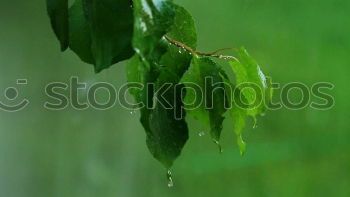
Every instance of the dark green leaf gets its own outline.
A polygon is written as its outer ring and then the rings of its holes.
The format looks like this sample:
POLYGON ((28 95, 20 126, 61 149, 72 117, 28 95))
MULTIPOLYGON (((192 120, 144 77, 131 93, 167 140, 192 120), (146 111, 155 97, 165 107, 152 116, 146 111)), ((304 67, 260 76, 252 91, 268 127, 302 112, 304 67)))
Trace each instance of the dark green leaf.
POLYGON ((178 5, 174 5, 176 13, 175 16, 174 24, 171 29, 167 34, 167 35, 176 40, 192 48, 192 49, 196 49, 197 43, 197 34, 194 20, 193 19, 189 12, 184 8, 178 5))
POLYGON ((83 6, 87 22, 90 28, 91 44, 91 49, 95 62, 95 70, 98 72, 116 63, 130 58, 133 54, 131 43, 133 32, 133 13, 130 1, 124 0, 83 0, 83 6))
POLYGON ((134 29, 133 46, 136 52, 141 56, 143 60, 149 61, 151 65, 158 66, 161 56, 166 52, 166 46, 162 38, 170 29, 174 22, 175 12, 174 5, 171 0, 159 0, 155 1, 149 0, 134 0, 134 12, 135 22, 134 29))
POLYGON ((83 61, 90 64, 95 64, 95 61, 93 55, 91 51, 91 44, 90 29, 88 24, 87 23, 83 9, 82 0, 75 0, 75 2, 69 10, 69 30, 70 28, 69 37, 69 45, 70 49, 76 53, 80 58, 83 61))
MULTIPOLYGON (((188 129, 187 124, 185 121, 185 111, 183 111, 183 107, 181 89, 185 86, 178 84, 182 76, 188 68, 191 62, 192 56, 185 53, 179 53, 178 47, 168 45, 168 51, 161 59, 160 73, 156 83, 157 89, 161 88, 162 86, 172 84, 163 96, 158 94, 154 95, 157 101, 163 98, 168 102, 169 106, 165 106, 159 102, 155 103, 154 109, 150 113, 150 130, 147 141, 148 146, 155 158, 162 162, 165 167, 170 168, 175 160, 180 154, 188 138, 188 129)), ((168 34, 175 39, 183 39, 184 43, 195 47, 197 38, 196 37, 194 22, 189 13, 182 7, 174 5, 175 13, 175 18, 173 26, 168 34)))
POLYGON ((113 1, 115 0, 76 0, 75 2, 69 11, 69 26, 70 30, 69 35, 69 46, 84 62, 95 65, 95 71, 98 72, 109 67, 110 66, 123 60, 129 59, 134 54, 131 43, 133 32, 133 14, 130 2, 129 1, 121 0, 113 1))
POLYGON ((68 0, 46 0, 48 13, 50 17, 51 25, 57 37, 60 42, 62 51, 66 50, 68 47, 69 42, 68 17, 68 0))
MULTIPOLYGON (((143 57, 137 55, 129 62, 128 69, 128 76, 129 82, 141 82, 146 88, 143 90, 135 90, 131 92, 137 102, 148 103, 149 108, 145 108, 141 109, 141 122, 146 131, 147 137, 147 146, 154 157, 163 164, 166 168, 170 168, 175 160, 180 154, 188 138, 188 128, 185 119, 185 113, 182 109, 183 107, 181 93, 183 86, 179 84, 182 75, 188 68, 190 64, 192 56, 188 54, 180 54, 177 48, 166 43, 160 45, 154 42, 149 42, 149 37, 141 37, 137 38, 142 42, 147 42, 151 44, 144 47, 138 51, 143 57), (162 90, 154 94, 152 86, 147 86, 147 84, 155 84, 155 90, 162 90), (147 48, 153 45, 152 54, 148 54, 147 48), (148 102, 153 100, 158 101, 153 103, 148 102), (160 59, 158 56, 165 53, 160 59)), ((190 15, 181 6, 173 6, 176 14, 173 26, 168 34, 174 36, 176 39, 181 37, 187 40, 190 45, 195 47, 196 41, 196 37, 194 23, 190 15), (184 31, 180 36, 179 30, 184 31)), ((160 7, 159 3, 155 5, 145 1, 143 6, 151 4, 150 10, 160 7)), ((158 36, 151 39, 160 39, 167 32, 165 31, 158 36)), ((152 22, 162 24, 167 22, 157 20, 152 22)), ((153 17, 157 15, 152 13, 153 17)))
MULTIPOLYGON (((194 49, 196 48, 197 42, 197 37, 195 25, 194 21, 191 15, 181 6, 175 5, 175 9, 176 13, 175 17, 174 24, 171 29, 167 34, 171 38, 180 42, 194 49)), ((168 44, 168 51, 162 58, 160 64, 169 68, 172 72, 176 73, 176 75, 181 77, 189 67, 192 59, 192 55, 180 48, 171 44, 168 44)))
POLYGON ((226 97, 224 89, 224 85, 221 73, 222 71, 220 67, 213 61, 206 57, 202 58, 198 57, 194 57, 191 66, 182 79, 182 83, 183 83, 190 88, 194 88, 192 85, 194 84, 199 85, 201 90, 202 90, 202 94, 194 91, 188 91, 184 102, 188 104, 193 103, 192 105, 188 105, 192 110, 186 111, 195 118, 202 121, 211 128, 211 135, 215 143, 219 143, 224 117, 223 115, 226 111, 225 106, 226 97))
POLYGON ((146 66, 138 55, 136 55, 129 61, 128 68, 128 76, 129 82, 137 82, 144 85, 144 89, 140 90, 134 89, 131 93, 137 102, 140 102, 148 106, 141 109, 141 122, 147 134, 147 145, 153 156, 167 168, 171 167, 174 161, 179 155, 188 138, 188 129, 185 120, 185 114, 182 110, 181 86, 177 84, 179 78, 167 70, 161 70, 158 78, 155 84, 153 83, 154 78, 146 66), (149 103, 153 101, 153 97, 156 101, 160 101, 162 102, 149 103), (154 84, 156 89, 154 90, 152 84, 154 84), (153 94, 155 91, 159 94, 153 94))
POLYGON ((154 157, 162 163, 168 170, 172 165, 176 158, 180 155, 183 148, 188 139, 188 128, 185 119, 185 112, 183 111, 183 107, 181 93, 183 86, 178 84, 179 78, 168 70, 164 68, 161 72, 156 84, 156 90, 164 90, 155 95, 154 96, 157 102, 155 103, 154 110, 151 111, 149 119, 149 123, 150 129, 147 136, 147 145, 154 157))
POLYGON ((132 90, 131 88, 131 93, 137 103, 141 103, 145 105, 149 102, 147 101, 153 99, 153 91, 149 92, 145 91, 147 90, 147 84, 155 81, 154 77, 150 71, 149 65, 145 64, 141 59, 140 55, 135 54, 129 61, 127 65, 127 74, 128 82, 131 83, 136 83, 141 84, 145 87, 142 90, 133 88, 132 90))

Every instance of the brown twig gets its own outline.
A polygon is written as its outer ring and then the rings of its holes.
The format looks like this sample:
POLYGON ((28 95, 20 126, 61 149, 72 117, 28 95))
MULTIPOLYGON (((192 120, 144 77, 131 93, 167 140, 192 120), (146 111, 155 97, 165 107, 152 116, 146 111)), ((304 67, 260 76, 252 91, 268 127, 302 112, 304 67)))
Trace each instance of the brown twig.
POLYGON ((236 61, 238 61, 238 59, 236 57, 232 56, 217 54, 218 52, 229 49, 234 49, 232 48, 226 48, 217 50, 212 53, 208 53, 200 52, 194 50, 190 47, 180 42, 173 39, 167 35, 164 35, 164 38, 170 43, 182 49, 183 49, 189 53, 192 54, 200 56, 204 56, 216 58, 223 59, 232 59, 236 61))
POLYGON ((235 50, 235 48, 231 47, 227 47, 229 48, 225 48, 219 49, 211 53, 212 54, 216 54, 222 51, 229 50, 235 50))

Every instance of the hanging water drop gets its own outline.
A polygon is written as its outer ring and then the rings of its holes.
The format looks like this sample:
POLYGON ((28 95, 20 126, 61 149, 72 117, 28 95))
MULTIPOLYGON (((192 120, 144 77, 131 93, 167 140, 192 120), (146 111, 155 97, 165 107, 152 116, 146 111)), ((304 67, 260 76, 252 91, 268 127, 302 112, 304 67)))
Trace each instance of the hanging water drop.
POLYGON ((254 122, 253 129, 256 129, 258 127, 256 118, 254 118, 254 122))
POLYGON ((218 141, 214 140, 214 143, 217 145, 219 149, 219 153, 223 153, 224 151, 221 145, 218 141))
POLYGON ((174 186, 173 180, 172 177, 172 173, 169 169, 167 172, 168 186, 170 188, 174 186))
POLYGON ((253 129, 256 129, 258 125, 256 124, 258 124, 258 120, 257 120, 256 116, 253 117, 253 121, 254 125, 253 123, 253 129))
POLYGON ((200 138, 201 137, 205 136, 205 132, 203 131, 199 133, 200 138))
POLYGON ((221 145, 219 145, 219 153, 223 153, 224 151, 221 145))

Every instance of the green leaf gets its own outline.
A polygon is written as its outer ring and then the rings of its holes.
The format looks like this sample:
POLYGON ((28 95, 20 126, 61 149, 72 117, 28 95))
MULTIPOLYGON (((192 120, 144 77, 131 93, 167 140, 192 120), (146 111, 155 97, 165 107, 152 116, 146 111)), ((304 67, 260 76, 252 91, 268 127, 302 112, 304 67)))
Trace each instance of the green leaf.
MULTIPOLYGON (((181 91, 184 86, 179 84, 179 81, 190 65, 192 57, 190 54, 180 54, 177 47, 168 44, 168 52, 161 58, 160 65, 160 70, 156 85, 157 89, 165 86, 171 84, 171 85, 164 95, 158 94, 154 95, 154 97, 157 101, 164 99, 168 102, 169 106, 165 106, 164 103, 156 102, 154 108, 150 113, 150 131, 151 135, 148 135, 147 142, 148 146, 154 157, 160 161, 166 168, 170 168, 175 160, 180 154, 188 138, 188 128, 185 119, 186 114, 183 110, 182 96, 181 91)), ((174 5, 175 13, 174 24, 168 33, 171 36, 176 39, 182 39, 184 43, 195 47, 197 41, 194 22, 190 14, 182 7, 174 5)))
POLYGON ((160 102, 155 102, 154 108, 151 112, 149 118, 149 123, 150 129, 147 136, 147 145, 154 157, 158 160, 168 169, 172 166, 176 158, 180 155, 183 148, 188 139, 188 128, 185 119, 186 114, 183 110, 183 106, 181 94, 181 90, 184 86, 178 84, 179 78, 168 70, 166 67, 161 72, 156 84, 156 90, 164 90, 155 95, 154 96, 155 100, 160 102))
POLYGON ((69 37, 69 45, 70 49, 76 53, 80 58, 83 61, 89 64, 95 64, 95 61, 93 55, 91 51, 91 44, 90 29, 85 17, 85 15, 83 9, 82 0, 75 0, 74 4, 72 6, 69 10, 69 30, 70 28, 69 37))
POLYGON ((191 65, 188 71, 186 72, 181 81, 183 83, 189 88, 199 89, 192 86, 194 84, 198 84, 203 93, 192 91, 188 91, 185 98, 185 103, 189 104, 194 103, 186 106, 192 109, 186 111, 196 119, 201 120, 206 125, 210 126, 211 130, 210 132, 214 142, 219 143, 224 117, 223 115, 226 111, 225 106, 226 97, 224 89, 224 85, 221 73, 222 71, 220 67, 214 62, 209 58, 194 57, 191 65))
POLYGON ((131 43, 133 32, 133 17, 132 4, 126 0, 83 0, 83 7, 87 22, 90 28, 91 45, 91 49, 95 62, 95 69, 97 73, 110 66, 123 60, 129 59, 134 54, 131 43))
MULTIPOLYGON (((197 35, 196 28, 194 20, 188 11, 184 8, 180 6, 175 4, 174 7, 176 12, 175 17, 174 24, 171 29, 167 34, 167 35, 176 40, 192 48, 192 49, 196 49, 197 43, 197 35)), ((178 56, 182 56, 181 54, 178 56)))
MULTIPOLYGON (((195 24, 193 19, 191 15, 182 6, 174 5, 175 10, 176 12, 175 17, 174 24, 171 29, 167 34, 171 38, 180 42, 192 48, 195 49, 197 44, 197 36, 195 24)), ((161 60, 160 65, 168 67, 172 72, 176 73, 177 76, 181 77, 188 69, 191 63, 192 58, 192 54, 190 54, 182 49, 179 49, 178 47, 168 43, 168 52, 163 56, 161 60)))
POLYGON ((141 109, 141 122, 146 132, 147 138, 147 145, 152 155, 168 169, 172 166, 174 161, 180 154, 188 138, 188 131, 187 124, 185 121, 185 114, 182 110, 182 100, 180 91, 183 86, 178 85, 179 78, 166 68, 162 69, 156 83, 154 83, 154 77, 138 55, 136 55, 128 62, 128 76, 129 82, 137 82, 143 84, 144 86, 143 90, 134 89, 131 93, 137 102, 140 102, 148 106, 141 109), (157 101, 165 101, 163 102, 159 102, 151 103, 154 99, 157 101), (156 85, 154 90, 152 84, 156 85), (157 95, 153 93, 157 91, 157 95))
MULTIPOLYGON (((246 145, 243 139, 242 134, 243 130, 245 127, 248 116, 252 116, 254 120, 256 125, 256 116, 265 112, 266 108, 266 104, 271 100, 272 96, 272 83, 270 78, 266 78, 262 72, 259 65, 256 62, 247 52, 243 47, 238 51, 239 57, 239 61, 231 61, 230 65, 236 76, 236 87, 233 92, 231 90, 229 98, 233 98, 230 103, 232 104, 231 108, 230 113, 233 119, 234 125, 234 131, 237 136, 237 143, 240 149, 240 153, 243 155, 246 150, 246 145), (251 89, 258 86, 258 89, 251 89), (257 102, 260 105, 256 105, 257 102), (246 84, 248 85, 241 85, 246 84)), ((226 79, 226 83, 231 84, 231 87, 235 87, 228 81, 230 80, 226 79)), ((228 88, 226 87, 227 92, 229 92, 228 88)))
POLYGON ((247 112, 247 111, 237 106, 242 106, 240 95, 242 93, 237 89, 235 89, 235 87, 230 81, 228 77, 223 73, 221 73, 225 84, 225 87, 226 95, 230 104, 230 109, 229 111, 234 123, 233 125, 233 129, 237 137, 237 143, 239 147, 241 155, 245 154, 246 148, 246 144, 243 139, 242 132, 245 127, 247 118, 248 117, 247 112))
POLYGON ((166 52, 167 48, 166 44, 161 38, 169 31, 171 27, 174 23, 175 12, 174 5, 171 0, 159 0, 155 1, 149 0, 134 0, 134 15, 135 19, 134 24, 134 29, 133 46, 136 52, 141 56, 143 60, 149 61, 151 65, 158 66, 161 56, 166 52))
POLYGON ((140 90, 141 89, 136 89, 134 88, 130 90, 132 95, 137 103, 143 103, 141 104, 152 106, 148 104, 153 98, 153 90, 148 92, 147 90, 148 86, 146 85, 155 81, 156 80, 151 78, 155 78, 152 74, 149 69, 149 66, 144 63, 139 55, 135 54, 128 62, 127 67, 127 74, 128 82, 131 83, 136 83, 141 84, 144 88, 140 90))
POLYGON ((267 89, 266 87, 264 94, 265 92, 264 104, 265 102, 265 107, 268 107, 269 106, 271 101, 272 101, 273 95, 273 89, 272 78, 267 76, 266 79, 267 89))
MULTIPOLYGON (((188 128, 185 119, 186 115, 183 108, 181 89, 185 86, 178 84, 182 76, 188 68, 191 62, 192 56, 188 54, 180 54, 177 48, 166 43, 163 45, 154 45, 153 54, 147 54, 147 49, 150 45, 145 46, 139 53, 132 58, 128 65, 128 78, 129 82, 138 82, 144 84, 144 90, 133 90, 131 93, 137 102, 141 102, 149 107, 141 109, 141 122, 147 134, 147 146, 154 157, 163 164, 166 168, 170 168, 175 160, 180 154, 188 138, 188 128), (159 54, 164 54, 160 59, 159 54), (155 88, 148 85, 153 84, 155 88), (154 100, 157 102, 150 103, 154 100)), ((194 22, 192 18, 186 10, 180 6, 172 5, 176 16, 172 20, 174 24, 168 33, 177 39, 180 38, 186 39, 191 46, 196 46, 196 36, 194 22)), ((138 38, 143 42, 148 42, 149 37, 141 37, 138 38)), ((161 6, 158 4, 151 4, 155 6, 148 8, 151 10, 161 6)), ((160 37, 152 37, 160 40, 165 33, 163 32, 160 37)), ((148 5, 149 2, 146 1, 141 3, 148 5)), ((152 14, 154 18, 157 14, 152 14)), ((163 21, 162 23, 169 24, 163 21)))
MULTIPOLYGON (((272 100, 272 81, 262 73, 259 66, 244 48, 238 49, 239 61, 230 61, 231 67, 236 76, 236 88, 232 91, 233 86, 225 73, 220 66, 207 57, 200 57, 196 55, 210 56, 203 53, 197 53, 187 48, 197 49, 197 37, 195 24, 190 14, 182 7, 174 4, 172 0, 76 0, 70 9, 68 9, 68 0, 46 0, 48 13, 50 17, 53 30, 60 42, 62 51, 69 47, 84 61, 95 66, 95 71, 99 72, 118 62, 131 58, 127 66, 128 81, 144 85, 142 89, 131 89, 131 93, 137 102, 146 105, 141 110, 141 116, 140 121, 146 132, 147 138, 147 146, 154 157, 169 169, 180 154, 188 139, 188 128, 185 118, 187 112, 210 128, 210 133, 213 141, 219 145, 223 122, 228 103, 234 106, 230 110, 234 123, 234 129, 241 154, 245 154, 246 146, 242 134, 247 119, 250 115, 256 122, 256 116, 265 112, 267 103, 272 100), (170 40, 176 40, 176 46, 172 45, 170 40), (241 86, 242 82, 248 84, 241 86), (186 46, 181 47, 181 43, 186 46)), ((171 181, 171 175, 168 171, 168 177, 171 181)))
POLYGON ((50 19, 52 28, 53 28, 55 34, 60 42, 62 52, 68 48, 69 41, 68 18, 68 0, 46 0, 47 4, 47 9, 50 19))
POLYGON ((84 62, 95 65, 95 71, 99 72, 118 62, 128 59, 134 54, 132 47, 133 23, 133 14, 130 2, 122 0, 98 0, 76 0, 72 7, 69 10, 69 26, 70 30, 69 35, 69 46, 84 62))
POLYGON ((236 76, 236 84, 244 96, 247 101, 247 104, 249 104, 248 114, 253 117, 256 122, 256 115, 263 113, 266 109, 266 106, 264 102, 265 98, 265 92, 268 88, 267 80, 260 67, 252 57, 248 54, 244 47, 238 50, 239 57, 239 61, 231 61, 230 63, 231 67, 234 72, 236 76))

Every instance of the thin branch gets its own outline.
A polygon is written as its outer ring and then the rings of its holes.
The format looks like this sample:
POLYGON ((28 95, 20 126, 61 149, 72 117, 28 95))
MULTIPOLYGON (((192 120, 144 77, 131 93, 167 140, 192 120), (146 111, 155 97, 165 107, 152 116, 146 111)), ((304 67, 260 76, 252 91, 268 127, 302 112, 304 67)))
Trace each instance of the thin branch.
POLYGON ((216 54, 222 51, 229 50, 235 50, 235 48, 231 47, 227 47, 229 48, 225 48, 219 49, 211 53, 212 54, 216 54))
POLYGON ((230 48, 220 49, 212 53, 208 53, 200 52, 194 50, 190 47, 180 42, 173 39, 167 35, 164 35, 164 38, 170 43, 180 48, 185 50, 186 51, 191 54, 194 54, 200 56, 204 56, 216 58, 223 59, 232 59, 236 61, 238 61, 238 59, 236 57, 232 56, 217 54, 218 52, 229 49, 233 49, 234 48, 230 48))

